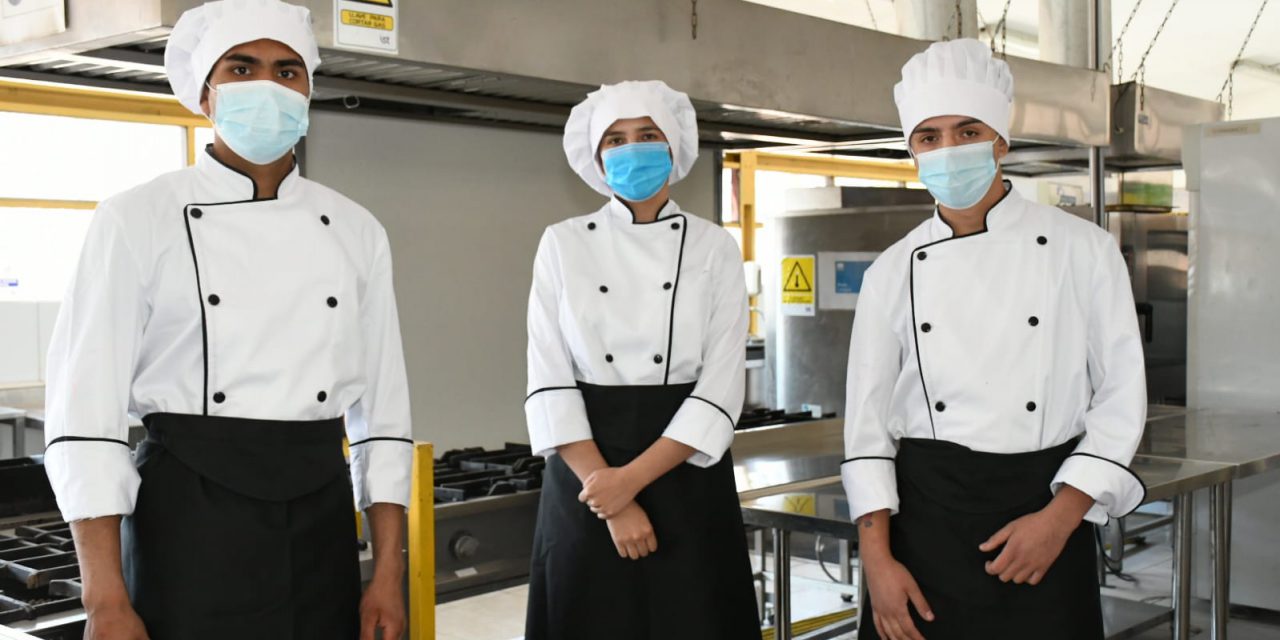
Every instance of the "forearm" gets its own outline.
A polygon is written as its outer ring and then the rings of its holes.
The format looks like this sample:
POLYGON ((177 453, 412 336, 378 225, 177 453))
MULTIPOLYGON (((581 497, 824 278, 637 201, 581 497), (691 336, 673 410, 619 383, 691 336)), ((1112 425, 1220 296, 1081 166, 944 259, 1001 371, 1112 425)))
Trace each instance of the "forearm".
POLYGON ((864 563, 873 563, 892 558, 889 539, 889 527, 890 513, 888 509, 884 509, 866 514, 857 520, 860 556, 864 563))
POLYGON ((588 477, 596 471, 609 466, 600 452, 594 440, 582 440, 557 447, 556 452, 566 464, 574 473, 581 482, 585 483, 588 477))
POLYGON ((405 508, 397 504, 387 503, 374 503, 366 511, 370 525, 373 539, 372 543, 375 563, 373 580, 389 580, 397 584, 402 580, 405 569, 404 562, 404 532, 406 523, 405 508))
POLYGON ((694 448, 666 437, 661 437, 638 457, 623 467, 632 487, 638 492, 681 464, 696 452, 694 448))
POLYGON ((83 587, 82 599, 86 608, 91 611, 101 606, 128 604, 128 596, 122 573, 121 550, 120 515, 71 522, 71 529, 81 569, 81 580, 83 587))
POLYGON ((1077 527, 1094 504, 1094 499, 1085 493, 1068 484, 1064 484, 1043 511, 1055 517, 1062 527, 1068 530, 1073 530, 1077 527))

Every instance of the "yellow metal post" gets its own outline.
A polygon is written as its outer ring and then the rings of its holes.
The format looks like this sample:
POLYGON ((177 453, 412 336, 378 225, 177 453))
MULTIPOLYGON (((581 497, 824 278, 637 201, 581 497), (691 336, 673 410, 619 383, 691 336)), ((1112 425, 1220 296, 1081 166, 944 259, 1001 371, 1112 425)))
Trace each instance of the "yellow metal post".
MULTIPOLYGON (((753 262, 756 258, 755 244, 756 238, 756 210, 755 175, 757 163, 757 151, 744 151, 738 155, 739 187, 738 201, 739 205, 739 219, 742 241, 743 262, 753 262)), ((749 313, 749 336, 759 336, 757 314, 749 313)), ((757 307, 758 296, 752 296, 749 300, 749 307, 757 307)))
POLYGON ((186 134, 187 160, 188 167, 196 164, 196 127, 191 125, 185 126, 186 134))
POLYGON ((410 640, 435 640, 435 540, 434 521, 433 446, 428 443, 418 443, 415 448, 411 503, 408 511, 409 591, 410 640))

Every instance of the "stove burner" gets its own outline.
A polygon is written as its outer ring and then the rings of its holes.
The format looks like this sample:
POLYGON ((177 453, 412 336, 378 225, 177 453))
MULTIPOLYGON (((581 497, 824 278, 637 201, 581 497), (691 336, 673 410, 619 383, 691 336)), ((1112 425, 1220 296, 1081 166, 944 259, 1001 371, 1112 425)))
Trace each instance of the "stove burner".
POLYGON ((816 418, 809 412, 799 412, 789 413, 780 409, 757 408, 749 410, 743 412, 735 429, 741 430, 767 426, 834 418, 836 414, 832 413, 825 414, 820 418, 816 418))
POLYGON ((68 525, 63 524, 41 527, 23 527, 16 530, 14 536, 0 536, 0 624, 24 620, 32 620, 41 616, 80 608, 81 585, 78 581, 80 575, 75 552, 65 550, 72 547, 68 525))
POLYGON ((435 500, 440 503, 464 501, 479 497, 503 495, 540 488, 545 461, 541 457, 533 455, 530 446, 508 443, 501 450, 489 451, 476 447, 448 451, 434 464, 435 500))

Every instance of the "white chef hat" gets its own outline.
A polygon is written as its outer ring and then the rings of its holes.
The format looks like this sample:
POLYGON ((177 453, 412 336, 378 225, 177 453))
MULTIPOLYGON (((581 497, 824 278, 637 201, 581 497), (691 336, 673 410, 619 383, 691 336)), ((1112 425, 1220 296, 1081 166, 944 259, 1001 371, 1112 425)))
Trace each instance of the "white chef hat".
POLYGON ((939 116, 955 115, 972 117, 988 125, 1008 143, 1013 95, 1013 78, 1008 66, 1003 60, 994 58, 989 47, 974 39, 960 39, 931 44, 927 50, 912 57, 902 69, 902 79, 893 89, 904 136, 909 139, 912 132, 925 120, 939 116))
POLYGON ((320 62, 319 50, 312 30, 311 14, 307 8, 273 0, 221 0, 207 3, 183 13, 173 28, 165 53, 165 67, 173 92, 180 102, 194 113, 203 115, 200 105, 203 87, 209 74, 219 59, 229 50, 240 44, 265 39, 281 42, 301 56, 311 80, 320 62))
POLYGON ((667 138, 672 150, 673 168, 668 184, 673 184, 687 176, 697 158, 699 143, 695 110, 687 94, 674 90, 662 81, 626 81, 612 85, 605 85, 588 95, 584 101, 573 108, 566 125, 563 144, 570 166, 593 189, 605 196, 613 195, 596 160, 598 147, 604 134, 613 123, 621 119, 650 117, 667 138))

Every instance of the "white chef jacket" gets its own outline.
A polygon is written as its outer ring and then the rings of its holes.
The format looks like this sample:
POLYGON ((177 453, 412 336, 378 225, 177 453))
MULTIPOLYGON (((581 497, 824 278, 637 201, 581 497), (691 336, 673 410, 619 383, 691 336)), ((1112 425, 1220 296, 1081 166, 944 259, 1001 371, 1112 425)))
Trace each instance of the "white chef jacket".
POLYGON ((853 327, 848 368, 843 480, 854 518, 883 509, 899 509, 894 463, 899 438, 941 439, 984 452, 1015 453, 1043 450, 1084 435, 1051 482, 1053 492, 1068 483, 1097 501, 1085 517, 1096 524, 1128 513, 1142 502, 1146 490, 1128 466, 1142 434, 1147 406, 1143 353, 1127 268, 1113 238, 1101 228, 1054 208, 1027 201, 1006 184, 1007 194, 987 215, 985 231, 959 238, 937 213, 883 253, 866 273, 853 327))
POLYGON ((532 448, 538 455, 551 455, 558 446, 593 438, 577 381, 603 386, 697 383, 691 396, 684 402, 662 435, 696 449, 687 462, 704 467, 715 465, 729 448, 744 399, 745 353, 748 313, 741 255, 735 240, 721 227, 681 211, 674 202, 667 202, 653 223, 635 223, 631 211, 615 197, 597 212, 552 225, 545 231, 536 256, 528 312, 528 395, 525 407, 532 448))
POLYGON ((128 411, 144 416, 158 412, 269 420, 308 421, 346 417, 355 495, 359 509, 379 501, 408 505, 413 450, 407 385, 392 279, 392 264, 386 232, 368 211, 334 191, 299 176, 296 166, 280 185, 277 198, 258 200, 253 180, 202 152, 196 166, 168 174, 100 203, 54 329, 48 360, 45 464, 64 518, 72 520, 132 513, 140 482, 127 443, 128 411))

